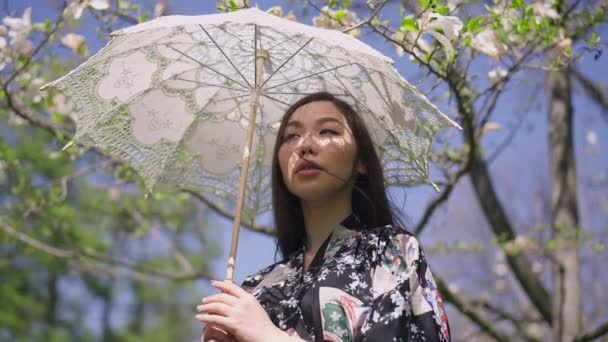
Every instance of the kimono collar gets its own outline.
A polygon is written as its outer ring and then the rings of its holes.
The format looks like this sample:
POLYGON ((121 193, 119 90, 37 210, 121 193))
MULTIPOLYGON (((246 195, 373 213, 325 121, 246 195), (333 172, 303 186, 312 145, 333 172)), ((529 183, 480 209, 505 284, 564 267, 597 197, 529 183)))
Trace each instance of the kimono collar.
MULTIPOLYGON (((313 267, 321 264, 325 258, 333 256, 337 251, 341 245, 343 240, 344 240, 358 234, 358 231, 364 228, 365 226, 356 214, 352 213, 342 221, 341 221, 321 246, 314 258, 311 264, 313 267)), ((299 252, 294 255, 299 263, 303 262, 303 255, 305 251, 305 243, 299 252)))

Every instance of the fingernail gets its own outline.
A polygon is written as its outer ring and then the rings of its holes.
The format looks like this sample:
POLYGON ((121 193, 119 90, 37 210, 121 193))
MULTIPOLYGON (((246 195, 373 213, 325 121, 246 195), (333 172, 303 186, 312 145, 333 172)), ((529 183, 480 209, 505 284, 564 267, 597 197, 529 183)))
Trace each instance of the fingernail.
POLYGON ((203 319, 204 317, 204 315, 200 314, 199 314, 194 317, 197 319, 203 319))

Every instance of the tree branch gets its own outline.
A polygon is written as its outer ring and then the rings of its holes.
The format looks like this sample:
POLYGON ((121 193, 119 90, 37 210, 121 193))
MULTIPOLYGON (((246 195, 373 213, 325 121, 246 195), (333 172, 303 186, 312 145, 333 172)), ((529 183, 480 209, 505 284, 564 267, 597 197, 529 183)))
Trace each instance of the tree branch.
POLYGON ((606 121, 608 121, 608 95, 605 90, 602 89, 600 85, 597 84, 587 77, 577 68, 571 67, 569 71, 581 85, 586 94, 601 107, 603 111, 603 116, 606 121))
POLYGON ((415 234, 417 235, 421 234, 423 230, 426 226, 430 218, 434 212, 440 205, 442 203, 448 199, 453 189, 460 179, 463 176, 468 173, 470 166, 468 162, 460 169, 456 173, 448 183, 443 190, 440 195, 436 197, 433 201, 428 204, 422 217, 422 218, 416 226, 415 230, 415 234))
POLYGON ((150 276, 163 278, 176 281, 182 281, 198 279, 216 279, 211 274, 205 271, 195 272, 185 272, 177 273, 160 270, 158 268, 136 263, 131 261, 100 253, 90 248, 86 248, 70 250, 57 248, 49 245, 13 228, 4 222, 0 222, 0 228, 7 234, 26 244, 35 249, 59 258, 71 260, 83 257, 101 263, 126 268, 136 272, 150 276))
MULTIPOLYGON (((198 193, 191 190, 185 189, 181 191, 188 193, 198 199, 207 206, 213 210, 218 214, 228 219, 234 220, 234 214, 228 211, 224 208, 211 201, 205 197, 198 193)), ((258 225, 251 223, 246 223, 242 222, 241 225, 252 231, 261 233, 272 236, 275 236, 275 230, 269 227, 258 225)))
POLYGON ((582 342, 591 341, 604 335, 608 333, 608 321, 607 321, 594 330, 590 332, 582 334, 575 338, 574 342, 582 342))
POLYGON ((475 310, 473 308, 469 301, 459 298, 451 291, 449 289, 440 277, 435 276, 435 280, 442 297, 442 299, 454 305, 458 311, 459 311, 479 326, 484 332, 493 337, 498 341, 502 341, 506 342, 510 340, 505 334, 495 329, 493 323, 487 320, 479 313, 475 310))
POLYGON ((372 12, 369 17, 353 26, 350 27, 343 30, 342 31, 343 33, 347 33, 351 31, 359 28, 371 22, 377 15, 381 9, 385 6, 388 1, 389 0, 385 0, 378 3, 372 12))

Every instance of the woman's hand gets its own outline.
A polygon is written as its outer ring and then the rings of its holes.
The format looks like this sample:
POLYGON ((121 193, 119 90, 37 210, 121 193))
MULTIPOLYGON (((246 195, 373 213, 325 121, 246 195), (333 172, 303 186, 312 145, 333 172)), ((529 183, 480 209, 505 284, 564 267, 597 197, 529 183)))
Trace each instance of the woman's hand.
POLYGON ((217 328, 212 325, 207 325, 201 337, 201 342, 238 342, 233 336, 229 334, 224 331, 217 328))
POLYGON ((241 342, 253 342, 278 340, 288 335, 276 327, 272 322, 256 298, 238 286, 230 282, 224 281, 214 281, 211 285, 224 292, 222 293, 209 296, 202 299, 202 305, 197 306, 197 312, 202 313, 195 317, 200 321, 207 324, 213 325, 227 332, 241 342))

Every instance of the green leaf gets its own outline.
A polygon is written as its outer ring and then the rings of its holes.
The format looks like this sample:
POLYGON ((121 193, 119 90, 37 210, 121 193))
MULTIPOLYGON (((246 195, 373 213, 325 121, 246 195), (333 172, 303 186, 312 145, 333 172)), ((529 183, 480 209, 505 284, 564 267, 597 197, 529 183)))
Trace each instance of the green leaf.
POLYGON ((522 20, 518 20, 516 24, 516 31, 520 34, 524 34, 528 32, 529 30, 529 21, 526 19, 520 19, 522 20))
POLYGON ((472 42, 472 36, 466 36, 464 40, 464 44, 466 47, 470 47, 472 42))
POLYGON ((328 6, 330 9, 336 6, 336 0, 329 0, 328 6))
POLYGON ((449 12, 449 7, 439 5, 441 6, 437 6, 434 10, 434 12, 443 15, 447 15, 449 12))
POLYGON ((352 1, 350 0, 343 0, 343 8, 350 8, 352 4, 352 1))
POLYGON ((145 13, 141 16, 138 19, 140 23, 144 22, 149 18, 150 14, 150 13, 147 12, 145 13))
POLYGON ((57 122, 61 122, 60 123, 65 121, 65 117, 59 113, 55 112, 56 113, 52 113, 52 119, 57 122))
POLYGON ((474 32, 472 33, 478 32, 482 30, 482 26, 481 25, 483 21, 484 17, 483 16, 479 16, 469 20, 465 25, 465 28, 464 28, 466 32, 474 32))
POLYGON ((600 36, 596 33, 598 32, 593 31, 590 36, 588 40, 588 44, 593 47, 595 47, 599 42, 600 40, 600 36))
POLYGON ((342 21, 344 20, 346 15, 346 11, 344 9, 340 9, 335 12, 335 16, 338 21, 342 21))
POLYGON ((54 160, 58 159, 62 157, 63 153, 59 151, 54 151, 49 154, 49 159, 54 160))
POLYGON ((418 25, 414 16, 410 15, 403 18, 401 24, 401 28, 406 31, 418 31, 419 29, 418 25))
POLYGON ((423 9, 429 7, 430 3, 429 0, 418 0, 418 1, 420 5, 423 9))
POLYGON ((523 0, 512 0, 512 2, 510 8, 515 9, 523 9, 527 6, 526 5, 523 0))

